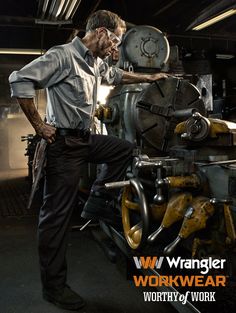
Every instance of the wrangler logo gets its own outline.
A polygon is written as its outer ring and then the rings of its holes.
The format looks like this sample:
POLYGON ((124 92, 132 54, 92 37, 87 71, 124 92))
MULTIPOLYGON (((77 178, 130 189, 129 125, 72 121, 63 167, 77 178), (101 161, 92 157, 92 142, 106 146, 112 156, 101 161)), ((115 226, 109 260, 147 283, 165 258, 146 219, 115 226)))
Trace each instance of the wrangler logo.
POLYGON ((152 269, 157 268, 155 269, 160 269, 164 258, 163 256, 158 259, 157 256, 151 257, 149 256, 145 257, 141 256, 140 258, 138 257, 133 257, 135 265, 137 269, 146 269, 150 268, 152 269))

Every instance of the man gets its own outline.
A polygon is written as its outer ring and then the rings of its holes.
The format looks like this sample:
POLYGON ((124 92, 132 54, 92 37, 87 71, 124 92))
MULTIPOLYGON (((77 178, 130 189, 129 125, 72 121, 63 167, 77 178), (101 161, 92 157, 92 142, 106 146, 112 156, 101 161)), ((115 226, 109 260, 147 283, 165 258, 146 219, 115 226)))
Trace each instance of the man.
POLYGON ((11 87, 12 96, 16 97, 23 111, 37 133, 47 141, 47 161, 43 204, 39 216, 38 236, 40 265, 44 299, 66 309, 76 310, 84 305, 83 299, 66 285, 66 262, 65 258, 67 242, 68 226, 78 190, 81 173, 81 168, 86 162, 106 164, 93 185, 90 196, 82 214, 84 218, 96 218, 110 221, 114 218, 108 204, 112 197, 104 188, 104 183, 123 179, 127 167, 131 159, 133 144, 115 137, 90 134, 89 130, 91 125, 96 102, 97 92, 101 79, 108 84, 151 82, 166 77, 165 74, 146 75, 126 72, 116 68, 110 67, 102 60, 116 51, 125 30, 125 23, 116 14, 102 9, 92 14, 88 20, 85 36, 81 39, 77 37, 70 43, 52 48, 44 55, 33 61, 20 70, 11 74, 9 79, 11 87), (47 96, 47 123, 42 120, 34 105, 35 89, 46 88, 47 96))

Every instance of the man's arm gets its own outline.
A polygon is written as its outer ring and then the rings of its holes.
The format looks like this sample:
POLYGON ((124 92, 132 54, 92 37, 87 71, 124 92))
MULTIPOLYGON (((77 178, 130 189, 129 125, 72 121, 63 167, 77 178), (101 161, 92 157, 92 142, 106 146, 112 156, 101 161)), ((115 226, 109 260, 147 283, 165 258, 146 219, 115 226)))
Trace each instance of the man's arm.
POLYGON ((137 73, 131 72, 123 71, 122 79, 121 80, 121 84, 140 83, 150 83, 160 79, 167 78, 169 75, 165 73, 146 74, 137 73))
POLYGON ((69 69, 65 61, 66 59, 66 55, 63 48, 52 48, 44 55, 34 60, 18 71, 15 71, 10 75, 9 79, 11 90, 11 96, 16 98, 26 116, 38 135, 44 138, 49 143, 54 142, 56 129, 54 127, 43 122, 34 104, 35 90, 40 89, 47 88, 58 83, 65 78, 68 74, 69 69))
POLYGON ((128 84, 137 83, 151 83, 157 80, 163 79, 172 76, 171 74, 163 73, 158 72, 160 73, 149 74, 143 73, 129 72, 125 70, 123 70, 115 66, 109 66, 108 63, 100 59, 98 59, 98 65, 100 74, 103 80, 102 83, 104 83, 110 85, 128 84))
POLYGON ((44 138, 48 143, 52 143, 55 139, 55 136, 56 128, 48 124, 44 123, 39 114, 34 104, 34 102, 33 98, 17 98, 17 100, 24 113, 31 124, 35 130, 37 134, 44 138))

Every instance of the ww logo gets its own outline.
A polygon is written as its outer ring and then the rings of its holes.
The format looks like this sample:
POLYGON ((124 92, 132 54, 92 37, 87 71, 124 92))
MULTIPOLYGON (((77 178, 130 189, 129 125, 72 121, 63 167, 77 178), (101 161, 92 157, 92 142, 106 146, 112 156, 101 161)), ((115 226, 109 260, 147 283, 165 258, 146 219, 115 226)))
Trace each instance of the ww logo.
POLYGON ((156 256, 152 257, 149 256, 145 257, 141 256, 140 258, 138 257, 133 257, 135 264, 135 265, 137 269, 146 269, 150 268, 152 269, 157 268, 155 269, 160 269, 164 258, 162 255, 158 260, 156 256))

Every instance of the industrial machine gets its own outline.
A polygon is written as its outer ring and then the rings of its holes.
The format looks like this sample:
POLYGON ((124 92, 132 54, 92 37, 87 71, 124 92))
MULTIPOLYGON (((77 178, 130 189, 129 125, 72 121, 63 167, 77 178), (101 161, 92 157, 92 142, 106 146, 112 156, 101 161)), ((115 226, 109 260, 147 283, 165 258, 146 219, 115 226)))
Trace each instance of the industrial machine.
MULTIPOLYGON (((97 108, 96 116, 106 127, 107 133, 136 143, 132 165, 128 168, 126 181, 106 183, 107 188, 121 188, 120 209, 122 214, 123 230, 118 230, 101 222, 102 228, 129 257, 140 255, 169 256, 180 256, 184 258, 202 259, 211 257, 226 260, 227 266, 223 272, 229 278, 227 283, 234 283, 236 268, 236 234, 235 230, 236 212, 236 123, 219 119, 221 115, 215 108, 212 93, 212 74, 196 76, 185 72, 176 47, 170 47, 167 39, 163 33, 154 27, 146 26, 136 26, 128 31, 124 37, 117 66, 129 71, 150 73, 162 70, 171 73, 171 77, 148 84, 144 83, 140 84, 120 85, 111 90, 105 105, 97 108)), ((201 312, 190 304, 187 311, 186 306, 177 309, 182 313, 201 312)), ((84 185, 89 186, 89 176, 87 180, 84 185)))
MULTIPOLYGON (((149 84, 136 84, 119 86, 113 89, 109 95, 106 105, 97 109, 97 116, 106 126, 108 134, 117 136, 136 143, 137 148, 134 152, 134 161, 128 171, 126 181, 107 183, 106 188, 121 188, 122 197, 121 204, 123 227, 122 235, 128 247, 133 255, 153 254, 169 256, 178 255, 200 259, 212 256, 218 258, 225 258, 227 262, 227 274, 232 282, 234 280, 236 259, 235 252, 236 235, 235 231, 236 213, 236 123, 215 118, 212 114, 213 109, 209 103, 211 96, 210 84, 206 84, 202 87, 198 83, 192 84, 192 76, 183 72, 168 78, 149 84)), ((148 72, 160 70, 170 70, 171 65, 168 61, 170 49, 166 37, 157 29, 147 26, 137 26, 127 32, 124 39, 119 66, 129 70, 148 72)))

